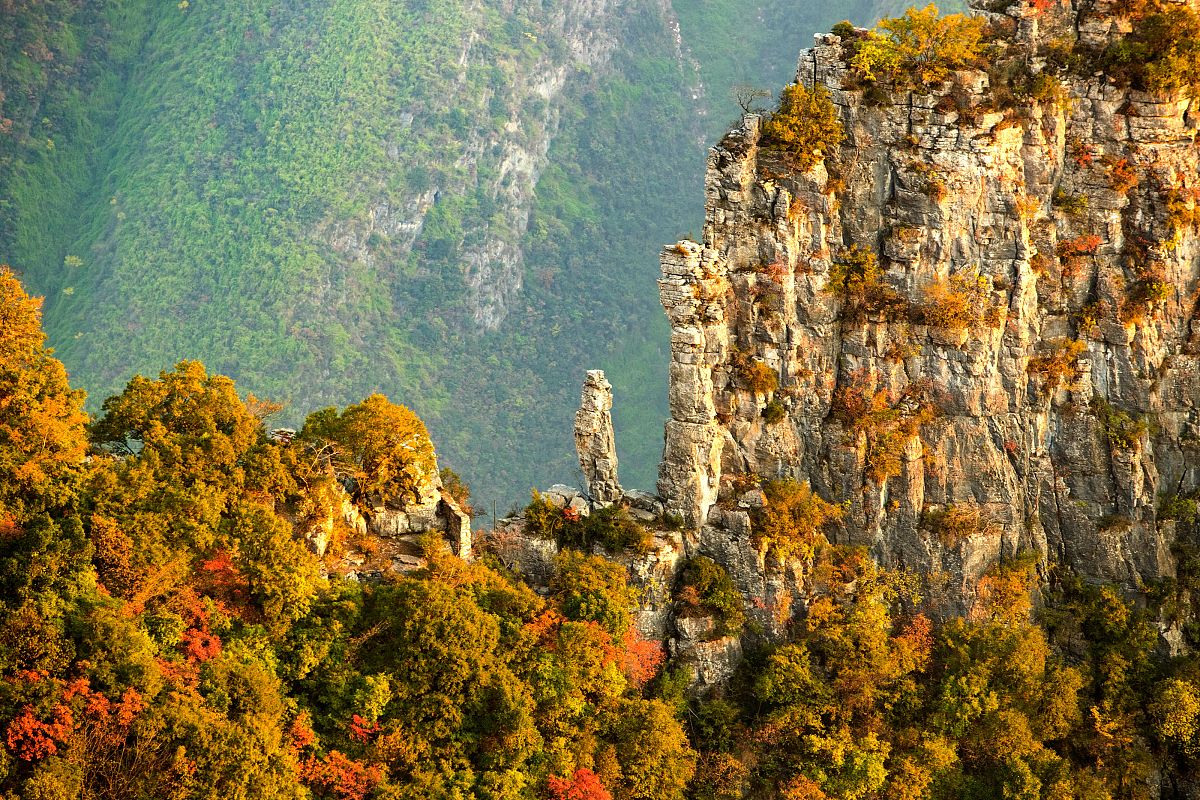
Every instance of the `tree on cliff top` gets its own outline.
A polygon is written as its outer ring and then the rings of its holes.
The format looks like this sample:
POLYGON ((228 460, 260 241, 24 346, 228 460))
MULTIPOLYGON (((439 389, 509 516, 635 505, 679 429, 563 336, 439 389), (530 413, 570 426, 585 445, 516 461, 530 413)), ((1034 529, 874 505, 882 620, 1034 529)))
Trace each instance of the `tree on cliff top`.
POLYGON ((900 17, 884 18, 859 46, 850 64, 864 80, 883 81, 898 85, 928 85, 944 81, 952 70, 970 67, 980 59, 984 26, 983 18, 957 14, 940 16, 936 6, 932 3, 921 9, 910 8, 900 17))
POLYGON ((330 448, 333 465, 340 475, 353 479, 355 500, 361 502, 374 496, 385 502, 419 498, 423 488, 433 481, 437 473, 435 453, 426 427, 417 415, 405 406, 392 403, 382 394, 374 394, 360 403, 349 406, 339 415, 335 408, 327 408, 308 416, 300 437, 330 448))

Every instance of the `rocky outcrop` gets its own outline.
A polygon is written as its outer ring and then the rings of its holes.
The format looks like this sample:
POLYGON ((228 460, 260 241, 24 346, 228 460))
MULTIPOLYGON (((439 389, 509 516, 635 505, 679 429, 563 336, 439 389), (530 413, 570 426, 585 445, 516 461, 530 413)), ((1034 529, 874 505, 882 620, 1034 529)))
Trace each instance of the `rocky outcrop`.
POLYGON ((473 556, 473 538, 470 514, 446 491, 435 469, 418 489, 416 496, 403 502, 383 502, 377 499, 357 503, 340 483, 334 482, 319 513, 314 517, 296 522, 300 533, 318 556, 324 558, 336 542, 336 558, 327 559, 326 568, 357 577, 377 577, 387 572, 404 572, 426 566, 424 539, 432 532, 437 534, 451 554, 470 560, 473 556))
POLYGON ((617 473, 618 464, 612 420, 612 388, 601 370, 588 370, 583 386, 580 407, 575 416, 574 435, 579 461, 591 500, 595 503, 608 504, 619 500, 622 495, 617 473))
MULTIPOLYGON (((946 611, 965 610, 985 569, 1032 548, 1089 579, 1134 587, 1175 572, 1171 549, 1177 526, 1157 518, 1160 495, 1193 493, 1200 485, 1200 323, 1196 321, 1200 244, 1191 216, 1200 190, 1193 101, 1155 98, 1096 76, 1064 78, 1060 95, 999 111, 987 72, 966 70, 927 92, 878 92, 869 99, 850 77, 839 37, 826 35, 800 57, 797 81, 828 88, 845 124, 846 140, 825 162, 800 175, 761 143, 760 119, 749 115, 709 153, 703 242, 684 241, 663 250, 660 296, 671 324, 670 413, 658 489, 667 506, 696 532, 688 545, 726 565, 747 597, 792 591, 786 580, 771 588, 765 565, 753 563, 748 517, 737 510, 744 478, 792 476, 849 510, 834 539, 868 546, 880 562, 948 579, 946 611), (851 309, 831 286, 831 271, 853 245, 875 254, 894 302, 889 308, 851 309), (929 310, 947 290, 967 292, 980 314, 964 326, 945 325, 929 310), (855 396, 886 406, 889 418, 913 421, 876 437, 869 420, 851 425, 855 396), (982 523, 956 539, 941 535, 930 521, 948 507, 971 507, 982 523), (770 390, 745 378, 756 363, 778 378, 770 390), (872 462, 886 445, 888 468, 872 462)), ((1033 52, 1038 37, 1072 24, 1016 5, 1011 48, 1033 52)))

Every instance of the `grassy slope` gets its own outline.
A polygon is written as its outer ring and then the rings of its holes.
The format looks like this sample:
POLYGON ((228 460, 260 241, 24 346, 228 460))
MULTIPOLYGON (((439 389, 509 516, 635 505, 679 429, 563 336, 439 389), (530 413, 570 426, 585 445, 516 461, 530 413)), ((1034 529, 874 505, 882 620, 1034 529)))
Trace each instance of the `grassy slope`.
POLYGON ((536 5, 509 16, 459 0, 193 1, 187 9, 148 0, 94 0, 73 16, 82 68, 46 93, 56 147, 37 145, 50 134, 33 126, 4 192, 17 211, 0 255, 25 270, 35 290, 46 293, 51 338, 81 384, 103 398, 136 371, 153 373, 184 357, 200 357, 211 369, 234 375, 245 389, 292 402, 292 422, 319 404, 351 402, 377 388, 412 406, 428 420, 446 461, 464 472, 483 500, 517 501, 529 486, 572 477, 571 421, 584 368, 605 367, 615 385, 622 474, 628 486, 651 487, 661 446, 667 337, 655 287, 658 248, 701 225, 704 148, 735 115, 728 87, 743 80, 774 88, 790 78, 797 49, 838 18, 860 14, 721 0, 680 0, 675 7, 708 93, 697 103, 690 98, 691 66, 675 59, 668 26, 648 7, 626 12, 618 69, 573 94, 539 186, 526 249, 526 290, 499 333, 480 335, 458 317, 462 294, 455 250, 491 213, 488 197, 471 190, 470 167, 457 161, 463 138, 502 125, 506 89, 553 39, 525 35, 538 29, 536 5), (408 198, 414 189, 460 183, 469 189, 441 197, 412 256, 401 258, 386 239, 372 240, 369 265, 330 249, 334 225, 364 218, 369 202, 408 198), (459 68, 464 39, 479 34, 467 69, 459 68), (64 267, 66 255, 79 256, 83 266, 64 267))

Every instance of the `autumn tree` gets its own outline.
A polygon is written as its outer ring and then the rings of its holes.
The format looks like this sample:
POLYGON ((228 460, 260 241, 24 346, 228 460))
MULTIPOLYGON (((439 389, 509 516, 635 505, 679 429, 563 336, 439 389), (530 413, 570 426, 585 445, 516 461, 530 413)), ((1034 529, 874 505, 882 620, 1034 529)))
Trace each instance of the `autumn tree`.
POLYGON ((403 502, 420 499, 437 475, 434 451, 427 429, 418 416, 405 406, 391 403, 383 394, 374 394, 362 402, 348 407, 340 414, 332 407, 310 415, 299 437, 319 448, 328 448, 330 460, 337 472, 352 483, 354 498, 362 504, 374 498, 384 502, 403 502))
POLYGON ((767 115, 762 126, 762 141, 764 145, 778 149, 799 172, 807 172, 836 149, 844 137, 844 131, 837 109, 833 104, 828 90, 821 86, 810 88, 796 82, 783 89, 777 110, 767 115))
POLYGON ((807 482, 799 482, 789 477, 765 482, 762 489, 765 502, 753 515, 755 542, 760 548, 769 552, 781 562, 791 558, 810 559, 824 539, 823 532, 826 527, 840 519, 844 512, 840 507, 827 502, 813 491, 807 482))
POLYGON ((900 17, 883 19, 865 39, 859 42, 851 65, 863 80, 886 82, 896 86, 926 86, 944 81, 952 71, 976 65, 981 55, 984 20, 980 17, 958 14, 940 16, 936 5, 930 4, 921 9, 910 8, 900 17))
POLYGON ((84 392, 69 388, 66 371, 45 346, 45 336, 41 329, 41 299, 27 296, 15 274, 6 266, 0 266, 0 526, 17 524, 36 513, 57 509, 73 503, 87 445, 83 427, 87 419, 83 410, 84 392))

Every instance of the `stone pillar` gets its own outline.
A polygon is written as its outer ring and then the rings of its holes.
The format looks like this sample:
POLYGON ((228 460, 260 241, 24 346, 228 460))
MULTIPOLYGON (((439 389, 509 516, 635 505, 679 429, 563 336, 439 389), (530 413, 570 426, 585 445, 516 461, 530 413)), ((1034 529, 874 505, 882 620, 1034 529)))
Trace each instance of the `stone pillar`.
POLYGON ((589 495, 594 503, 607 504, 620 500, 622 493, 617 474, 618 463, 611 415, 612 401, 612 388, 601 370, 589 370, 583 384, 580 407, 576 415, 574 433, 577 452, 589 495))

